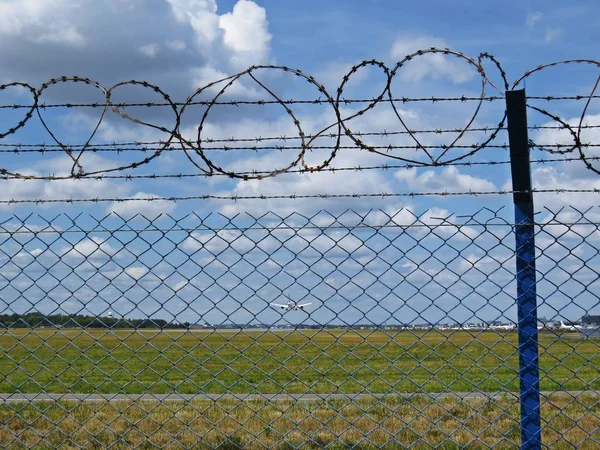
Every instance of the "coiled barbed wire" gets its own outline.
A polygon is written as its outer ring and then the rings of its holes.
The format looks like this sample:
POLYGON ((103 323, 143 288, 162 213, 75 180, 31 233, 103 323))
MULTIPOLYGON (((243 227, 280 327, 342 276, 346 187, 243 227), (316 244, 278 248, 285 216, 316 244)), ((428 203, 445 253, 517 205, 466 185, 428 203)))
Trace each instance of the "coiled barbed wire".
MULTIPOLYGON (((257 65, 199 88, 183 102, 176 102, 158 86, 144 81, 131 80, 120 82, 108 88, 89 78, 72 76, 54 78, 42 84, 39 89, 21 81, 0 85, 0 92, 23 87, 32 97, 32 105, 0 105, 0 109, 25 110, 25 114, 17 124, 0 131, 0 140, 22 129, 36 115, 55 144, 0 144, 0 153, 65 152, 72 163, 67 175, 24 174, 1 167, 0 174, 5 179, 45 180, 85 178, 103 178, 106 174, 138 168, 149 163, 166 151, 181 150, 192 165, 205 176, 220 175, 243 180, 270 178, 286 172, 309 173, 329 170, 340 150, 355 149, 367 151, 400 162, 409 167, 423 167, 452 165, 473 155, 484 148, 506 148, 506 144, 492 145, 499 132, 505 130, 506 114, 505 110, 496 127, 474 127, 476 119, 484 102, 502 100, 504 92, 511 88, 504 70, 498 60, 488 53, 482 53, 475 59, 453 50, 432 47, 414 52, 390 68, 380 60, 367 60, 352 66, 333 95, 312 76, 291 67, 272 65, 257 65), (480 76, 481 88, 479 96, 439 97, 399 97, 394 95, 392 85, 394 78, 413 61, 436 54, 454 58, 468 65, 480 76), (292 136, 249 137, 220 139, 205 137, 206 128, 211 112, 219 105, 239 106, 243 104, 257 105, 278 104, 291 119, 297 132, 292 136), (463 127, 443 130, 413 130, 403 117, 397 105, 401 103, 436 101, 474 102, 475 108, 463 127), (62 142, 44 117, 43 110, 60 107, 72 108, 84 106, 101 109, 100 115, 88 138, 77 145, 62 142), (137 145, 109 144, 92 144, 109 109, 125 120, 166 134, 166 138, 154 142, 152 146, 141 148, 137 145), (290 150, 294 155, 281 167, 269 170, 233 170, 216 162, 210 153, 220 150, 290 150), (311 100, 284 100, 258 78, 257 73, 263 71, 289 73, 317 89, 320 98, 311 100), (99 91, 105 102, 73 104, 47 104, 42 101, 45 93, 50 87, 63 84, 83 84, 99 91), (381 103, 389 104, 402 129, 391 132, 363 132, 350 130, 351 121, 368 113, 381 103), (385 81, 379 94, 371 99, 348 99, 343 95, 355 74, 368 69, 374 69, 383 74, 385 81), (302 123, 291 107, 296 104, 316 104, 328 106, 336 120, 315 133, 306 133, 302 123), (139 151, 146 153, 142 159, 114 167, 84 169, 82 159, 86 152, 124 152, 139 151), (131 106, 166 107, 172 112, 170 127, 154 124, 126 113, 124 109, 131 106), (261 100, 223 100, 228 90, 243 77, 249 77, 268 97, 261 100), (148 90, 161 98, 160 102, 113 103, 115 92, 129 85, 148 90), (205 106, 194 138, 184 137, 180 129, 183 116, 194 105, 205 106), (413 141, 411 145, 375 145, 368 142, 368 136, 386 136, 403 135, 413 141), (455 133, 446 145, 425 145, 419 136, 426 133, 455 133), (221 143, 280 140, 297 140, 297 145, 249 146, 215 145, 221 143), (321 162, 311 165, 306 160, 307 151, 326 150, 327 154, 321 162), (464 136, 473 131, 485 132, 483 140, 474 144, 463 144, 464 136), (500 76, 501 85, 493 82, 486 71, 484 63, 490 63, 500 76), (343 105, 358 105, 360 109, 345 114, 342 110, 343 105), (318 145, 317 140, 326 138, 334 141, 331 145, 318 145), (403 149, 417 151, 417 157, 395 151, 403 149), (502 95, 487 96, 488 85, 502 95), (202 95, 217 90, 210 100, 202 100, 202 95)), ((528 97, 529 100, 586 100, 578 124, 572 124, 547 110, 534 105, 527 106, 558 124, 537 127, 563 130, 573 140, 572 144, 556 143, 547 146, 533 142, 531 146, 550 153, 569 154, 576 151, 588 168, 600 174, 595 155, 587 156, 585 150, 597 145, 582 142, 581 131, 595 126, 584 121, 600 82, 600 75, 589 95, 528 97)), ((549 68, 564 65, 583 64, 600 67, 600 62, 593 60, 567 60, 539 66, 528 71, 512 84, 513 90, 531 76, 549 68)))

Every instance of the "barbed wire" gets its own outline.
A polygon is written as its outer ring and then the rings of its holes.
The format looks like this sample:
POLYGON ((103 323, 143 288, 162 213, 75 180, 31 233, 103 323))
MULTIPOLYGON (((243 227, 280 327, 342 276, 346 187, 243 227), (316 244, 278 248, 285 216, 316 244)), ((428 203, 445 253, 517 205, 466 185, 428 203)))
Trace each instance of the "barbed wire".
POLYGON ((543 100, 550 101, 573 100, 584 100, 600 98, 600 96, 596 95, 586 96, 581 95, 561 96, 554 96, 550 95, 540 96, 529 96, 529 95, 525 97, 529 100, 543 100))
MULTIPOLYGON (((145 174, 99 175, 88 177, 75 178, 79 180, 87 180, 122 179, 126 180, 141 179, 165 179, 172 178, 177 179, 190 178, 225 177, 229 178, 228 174, 216 173, 170 173, 166 174, 149 173, 145 174)), ((363 165, 349 166, 329 167, 317 172, 310 172, 304 169, 293 169, 285 173, 288 174, 308 174, 331 173, 349 171, 353 172, 374 171, 383 171, 407 169, 415 169, 421 167, 420 165, 410 164, 383 164, 381 165, 363 165)), ((511 164, 511 160, 488 160, 484 161, 466 161, 446 164, 442 167, 462 167, 507 165, 511 164)), ((560 158, 541 158, 529 160, 531 164, 542 164, 559 163, 581 161, 580 157, 564 157, 560 158)), ((23 175, 16 176, 8 175, 0 175, 0 180, 37 180, 37 178, 30 177, 23 175)), ((73 177, 67 176, 63 177, 52 175, 52 181, 64 181, 73 180, 73 177)), ((255 171, 239 172, 239 174, 258 175, 270 172, 266 171, 253 170, 255 171)), ((600 161, 600 156, 587 158, 592 161, 600 161)))
MULTIPOLYGON (((206 138, 202 141, 209 143, 228 142, 260 142, 274 140, 286 141, 290 140, 309 139, 327 139, 336 138, 338 134, 332 133, 323 133, 319 135, 314 135, 308 134, 303 136, 295 135, 262 136, 244 137, 206 138)), ((417 134, 433 134, 456 133, 463 131, 461 128, 446 129, 440 128, 438 129, 419 129, 387 131, 388 130, 366 132, 356 131, 351 132, 356 136, 375 136, 384 137, 400 135, 417 134)), ((161 140, 147 141, 135 141, 94 143, 94 147, 103 147, 153 145, 164 145, 165 141, 161 140)), ((58 144, 47 143, 0 143, 0 147, 30 147, 35 146, 52 148, 50 147, 63 148, 58 144)), ((498 128, 489 126, 487 127, 471 128, 465 131, 466 133, 473 132, 491 132, 498 128)), ((559 129, 564 127, 546 126, 534 126, 529 129, 559 129)), ((69 148, 85 147, 88 144, 82 143, 68 143, 69 148)), ((582 128, 600 128, 600 125, 589 125, 582 128)), ((500 130, 506 130, 505 127, 500 130)))
MULTIPOLYGON (((227 142, 259 142, 273 140, 296 140, 304 138, 335 138, 336 134, 330 133, 317 136, 309 135, 302 136, 294 135, 260 136, 248 137, 206 138, 203 140, 210 143, 227 142)), ((436 129, 412 129, 409 131, 372 131, 368 132, 352 131, 355 136, 378 136, 383 137, 399 135, 416 134, 433 134, 456 133, 463 131, 459 128, 440 128, 436 129)), ((141 140, 139 141, 133 141, 115 142, 117 141, 93 143, 95 147, 101 147, 155 145, 164 145, 164 140, 146 141, 141 140)), ((45 143, 0 143, 0 147, 54 147, 60 148, 60 144, 45 143)), ((568 128, 562 125, 560 126, 549 125, 530 125, 527 130, 563 130, 568 128)), ((471 128, 465 131, 466 133, 477 132, 487 132, 494 131, 496 127, 487 127, 471 128)), ((600 124, 596 125, 590 124, 581 126, 582 129, 593 129, 600 128, 600 124)), ((69 143, 69 147, 73 148, 80 147, 84 147, 86 143, 69 143)), ((506 127, 500 129, 506 131, 506 127)))
MULTIPOLYGON (((484 148, 506 150, 507 144, 493 144, 500 132, 505 130, 506 114, 503 110, 496 126, 474 126, 484 103, 502 100, 510 85, 499 61, 487 52, 473 58, 449 49, 429 48, 414 52, 391 67, 378 60, 365 60, 354 66, 344 75, 338 88, 331 93, 311 75, 290 67, 273 65, 256 65, 238 73, 207 84, 199 88, 183 102, 175 101, 159 87, 146 81, 131 80, 118 83, 108 88, 89 78, 74 76, 63 76, 45 81, 39 89, 21 81, 0 85, 0 91, 16 88, 25 89, 33 99, 29 104, 0 104, 0 109, 26 110, 25 116, 16 124, 0 133, 0 139, 13 134, 25 126, 35 114, 54 143, 47 144, 1 143, 0 153, 66 153, 71 163, 66 175, 46 175, 29 174, 3 168, 0 173, 5 180, 14 178, 51 180, 69 178, 78 179, 99 176, 136 169, 151 162, 165 152, 183 152, 189 163, 205 176, 219 175, 246 180, 267 178, 290 172, 313 172, 338 170, 330 166, 341 150, 355 149, 368 151, 411 167, 436 167, 450 165, 466 159, 484 148), (392 85, 395 78, 410 61, 433 55, 442 55, 456 59, 473 69, 480 79, 480 90, 477 95, 435 96, 418 96, 414 97, 394 95, 392 85), (291 120, 297 131, 289 135, 216 138, 206 137, 206 127, 215 106, 280 105, 291 120), (412 102, 475 102, 475 108, 463 127, 419 130, 411 128, 397 105, 412 102), (69 145, 61 141, 45 119, 43 111, 48 109, 85 107, 101 109, 101 114, 86 141, 69 145), (154 141, 92 144, 109 110, 130 122, 164 134, 166 138, 154 141), (211 156, 214 151, 260 151, 289 151, 295 153, 290 161, 270 170, 258 167, 252 171, 225 167, 211 156), (300 99, 284 99, 268 87, 258 74, 267 73, 288 73, 316 89, 318 98, 300 99), (42 100, 51 86, 75 84, 89 86, 103 96, 104 102, 48 103, 42 100), (353 131, 353 120, 365 115, 380 103, 389 105, 401 128, 391 131, 353 131), (374 70, 385 75, 380 94, 369 98, 347 98, 345 91, 349 82, 362 70, 374 70), (307 134, 301 121, 291 107, 297 104, 325 105, 335 120, 318 131, 307 134), (99 152, 139 152, 148 154, 139 160, 113 166, 93 167, 88 171, 83 166, 84 154, 99 152), (166 107, 170 112, 170 126, 157 125, 125 113, 127 107, 166 107), (264 95, 261 99, 225 99, 231 89, 242 77, 250 78, 264 95), (158 102, 114 102, 115 93, 126 87, 141 88, 160 97, 158 102), (195 105, 204 106, 194 139, 183 136, 180 127, 186 112, 195 105), (407 136, 413 144, 388 143, 376 145, 365 138, 407 136), (422 142, 419 136, 426 134, 447 135, 448 143, 433 145, 422 142), (264 145, 244 146, 224 144, 258 142, 295 140, 297 145, 264 145), (309 164, 306 159, 307 151, 326 150, 321 163, 309 164), (492 81, 488 71, 483 65, 490 61, 502 80, 500 86, 492 81), (476 143, 462 141, 466 135, 474 132, 485 133, 476 143), (359 105, 360 110, 342 111, 343 105, 359 105), (330 145, 316 145, 317 141, 326 138, 335 141, 330 145), (488 95, 489 86, 501 95, 488 95), (416 150, 416 156, 397 150, 416 150)), ((594 155, 586 155, 585 150, 599 146, 592 142, 582 142, 581 133, 583 129, 596 129, 600 125, 585 123, 584 118, 591 100, 596 98, 597 83, 589 95, 539 95, 526 97, 530 101, 585 100, 586 104, 578 124, 572 124, 547 110, 531 104, 527 106, 551 120, 550 124, 528 127, 534 130, 556 129, 573 139, 573 143, 540 144, 532 142, 530 147, 551 153, 565 154, 577 151, 588 168, 597 172, 594 155)), ((540 66, 527 72, 512 84, 513 89, 529 77, 551 67, 573 64, 600 65, 595 60, 567 60, 540 66)), ((168 174, 179 179, 182 174, 168 174)))
MULTIPOLYGON (((278 146, 247 146, 235 147, 231 146, 215 147, 205 147, 206 152, 241 152, 250 151, 255 152, 276 150, 280 152, 298 150, 303 147, 295 146, 276 145, 278 146)), ((92 153, 145 153, 157 151, 154 147, 117 147, 113 148, 107 147, 89 147, 86 151, 92 153)), ((574 145, 557 143, 549 144, 540 144, 530 141, 530 148, 556 154, 565 154, 574 151, 574 145)), ((34 175, 14 174, 12 178, 19 178, 33 180, 50 180, 68 178, 72 179, 93 178, 98 179, 98 175, 68 175, 64 176, 50 175, 34 175)), ((0 153, 14 154, 29 153, 62 153, 63 149, 55 148, 22 148, 16 147, 9 149, 0 149, 0 153)), ((373 149, 380 149, 390 151, 399 149, 410 150, 419 150, 417 145, 391 145, 372 146, 373 149)), ((307 151, 329 150, 333 149, 351 151, 361 151, 353 146, 311 146, 307 151)), ((290 169, 285 173, 301 173, 330 171, 339 169, 329 167, 319 170, 303 169, 290 169)), ((239 171, 235 173, 240 176, 262 173, 268 175, 270 171, 253 170, 255 171, 239 171)), ((508 143, 488 145, 488 149, 506 150, 510 147, 508 143)), ((458 165, 469 165, 473 163, 455 163, 431 164, 427 167, 444 167, 458 165)), ((202 176, 225 176, 232 177, 232 173, 212 172, 202 172, 202 176)), ((477 148, 476 144, 470 145, 456 145, 452 148, 458 150, 477 148)), ((583 149, 600 147, 600 144, 588 143, 583 143, 579 145, 583 149)), ((171 147, 161 150, 165 152, 186 152, 183 148, 171 147)), ((429 145, 421 147, 427 149, 444 149, 445 145, 429 145)), ((422 163, 409 163, 401 167, 425 167, 422 163)), ((474 165, 481 164, 495 164, 494 160, 485 162, 475 162, 474 165)), ((585 161, 595 161, 596 157, 584 156, 585 161)), ((386 167, 397 166, 383 164, 376 167, 386 167)), ((0 169, 0 175, 9 172, 4 169, 0 169)), ((576 160, 582 160, 579 156, 576 160)))
MULTIPOLYGON (((330 100, 316 99, 291 99, 278 101, 265 99, 257 100, 233 100, 216 102, 204 101, 163 103, 159 102, 149 102, 87 103, 62 103, 20 104, 16 103, 10 104, 0 104, 0 109, 30 109, 33 105, 41 109, 64 108, 102 108, 106 106, 110 108, 143 107, 157 107, 186 106, 230 106, 253 105, 285 104, 290 105, 299 104, 322 105, 330 104, 330 100)), ((443 102, 489 101, 489 102, 506 100, 503 96, 489 96, 481 97, 465 96, 443 97, 430 96, 432 97, 399 97, 388 99, 384 98, 376 102, 383 103, 443 102)), ((527 99, 534 100, 559 101, 563 100, 584 100, 600 98, 600 96, 566 95, 560 96, 546 95, 528 96, 527 99)), ((339 103, 347 105, 351 104, 372 103, 376 98, 362 99, 340 98, 339 103)))
POLYGON ((243 195, 230 195, 208 194, 189 196, 174 196, 164 197, 160 196, 138 197, 103 197, 91 198, 27 199, 0 199, 0 204, 25 204, 76 203, 102 203, 147 202, 174 202, 192 200, 226 200, 235 202, 245 200, 276 200, 280 199, 291 200, 311 199, 372 198, 424 197, 435 196, 447 197, 452 196, 477 196, 504 195, 524 193, 552 193, 556 194, 569 193, 595 193, 600 194, 600 188, 580 189, 556 188, 557 189, 505 190, 476 191, 472 190, 464 191, 442 191, 422 192, 418 191, 391 193, 386 192, 374 193, 354 193, 332 194, 325 193, 311 194, 281 194, 277 195, 267 194, 243 195))
MULTIPOLYGON (((279 104, 292 105, 297 104, 320 105, 326 105, 332 103, 328 100, 319 99, 291 99, 278 101, 262 99, 260 100, 234 100, 214 102, 209 101, 177 102, 168 103, 154 102, 135 102, 101 103, 97 102, 91 103, 65 103, 47 104, 43 103, 35 105, 39 109, 66 108, 103 108, 106 106, 110 108, 143 107, 153 108, 151 107, 191 106, 215 106, 268 105, 279 104)), ((468 96, 442 97, 430 96, 432 97, 408 97, 394 98, 377 100, 376 98, 362 99, 354 99, 340 98, 338 103, 346 105, 377 102, 380 103, 389 103, 394 102, 401 103, 424 102, 443 102, 492 101, 504 100, 504 97, 497 96, 475 97, 468 96)), ((0 104, 0 109, 30 109, 34 104, 0 104)))
MULTIPOLYGON (((292 145, 277 145, 249 146, 215 146, 205 147, 204 151, 210 152, 221 151, 250 151, 255 152, 261 150, 268 151, 272 150, 283 151, 292 151, 304 149, 302 146, 292 145)), ((99 148, 93 147, 89 147, 85 150, 91 153, 112 153, 135 152, 149 152, 156 151, 156 147, 115 147, 117 148, 103 147, 99 148)), ((447 145, 397 145, 390 144, 386 145, 372 145, 371 149, 388 150, 386 151, 401 149, 411 150, 426 149, 446 149, 447 145)), ((18 147, 10 149, 0 149, 0 153, 62 153, 64 150, 57 148, 33 148, 19 149, 18 147)), ((305 148, 307 151, 320 150, 352 150, 361 151, 356 146, 344 145, 313 145, 305 148)), ((561 148, 566 147, 571 148, 572 146, 568 144, 532 144, 532 147, 549 147, 551 146, 561 148)), ((452 148, 456 150, 477 148, 477 144, 466 144, 462 145, 454 145, 452 148)), ((508 149, 508 143, 489 145, 486 148, 497 149, 508 149)), ((186 151, 185 149, 176 147, 172 147, 161 150, 163 151, 173 152, 186 151)), ((583 144, 583 146, 589 147, 600 146, 600 144, 583 144)), ((452 163, 434 164, 430 166, 448 165, 452 163)), ((423 165, 423 162, 415 162, 415 164, 423 165)))
MULTIPOLYGON (((287 165, 264 174, 260 178, 275 176, 298 166, 310 171, 317 171, 327 167, 335 157, 340 147, 341 136, 348 136, 357 147, 395 159, 420 165, 437 164, 462 159, 482 148, 494 139, 499 130, 494 130, 483 144, 468 149, 464 154, 454 154, 446 158, 448 150, 457 146, 465 131, 471 127, 483 101, 501 100, 503 96, 487 97, 486 91, 487 79, 482 64, 483 59, 488 59, 500 66, 492 56, 482 54, 477 61, 453 50, 431 48, 409 55, 390 70, 383 62, 374 60, 364 61, 354 66, 344 77, 335 95, 329 94, 326 89, 311 76, 293 68, 271 65, 254 66, 237 74, 218 80, 198 89, 183 103, 176 103, 157 86, 144 81, 125 81, 108 88, 93 80, 77 76, 54 78, 42 84, 39 90, 22 83, 18 86, 29 88, 33 98, 32 105, 20 105, 29 107, 27 114, 18 124, 0 135, 4 137, 23 127, 36 111, 43 126, 55 142, 72 159, 71 176, 76 177, 132 169, 148 163, 160 155, 172 142, 179 143, 191 163, 200 171, 225 173, 229 176, 250 179, 252 175, 238 175, 233 171, 220 166, 208 157, 203 139, 203 129, 212 108, 218 105, 233 105, 250 104, 254 105, 275 104, 280 105, 290 117, 298 131, 301 143, 297 156, 287 165), (391 90, 392 80, 406 62, 424 55, 439 53, 458 59, 470 65, 481 77, 481 91, 479 96, 431 97, 410 98, 393 96, 391 90), (168 138, 160 148, 154 150, 153 154, 139 161, 112 168, 85 171, 80 160, 97 132, 109 109, 131 122, 147 126, 167 134, 168 138), (76 150, 60 141, 44 120, 42 111, 50 107, 40 100, 47 89, 51 86, 70 83, 83 84, 98 89, 106 101, 90 104, 96 108, 102 108, 102 114, 85 145, 76 150), (433 156, 429 148, 422 145, 404 122, 395 105, 396 102, 406 103, 415 101, 475 101, 477 105, 473 116, 466 127, 461 128, 453 142, 438 155, 433 156), (389 103, 408 135, 415 141, 416 147, 426 155, 426 162, 391 153, 389 148, 374 147, 362 141, 362 136, 353 134, 348 125, 349 121, 371 110, 377 103, 389 103), (287 100, 280 97, 254 75, 264 70, 288 73, 304 80, 318 91, 320 98, 307 100, 287 100), (344 96, 344 88, 353 75, 364 68, 375 68, 384 72, 386 80, 380 95, 369 99, 349 99, 344 96), (299 103, 321 104, 330 106, 337 121, 308 138, 299 120, 289 106, 299 103), (126 114, 123 108, 135 105, 151 107, 165 106, 173 110, 173 126, 169 128, 152 124, 126 114), (266 93, 268 98, 259 100, 223 101, 223 94, 243 76, 249 77, 266 93), (126 85, 146 88, 162 97, 162 102, 117 103, 112 101, 115 92, 126 85), (320 164, 309 166, 303 157, 315 140, 325 133, 332 134, 332 130, 337 142, 330 150, 329 156, 320 164), (194 141, 183 138, 178 129, 185 111, 195 105, 201 105, 206 107, 198 127, 198 139, 194 141), (365 105, 362 109, 344 118, 339 106, 354 104, 365 105), (199 98, 212 89, 219 89, 210 101, 199 98), (200 157, 202 165, 191 154, 200 157)), ((62 103, 51 106, 71 108, 86 105, 83 103, 62 103)), ((0 85, 0 91, 16 85, 16 84, 0 85)), ((19 105, 4 105, 17 109, 19 105)), ((503 118, 498 128, 505 126, 503 118)), ((3 173, 16 176, 5 169, 3 173)))
MULTIPOLYGON (((434 134, 457 133, 463 131, 457 127, 452 129, 412 129, 409 131, 390 131, 352 132, 356 136, 373 136, 384 137, 400 135, 417 134, 434 134)), ((275 136, 236 137, 218 138, 205 138, 205 142, 209 143, 230 142, 263 142, 272 140, 285 141, 297 140, 302 139, 302 136, 292 135, 279 135, 275 136)), ((94 143, 92 148, 109 147, 118 148, 136 146, 164 145, 165 141, 161 140, 149 141, 142 141, 106 142, 94 143)), ((7 150, 1 150, 4 147, 10 147, 12 150, 17 149, 33 147, 40 148, 35 151, 49 151, 45 149, 55 148, 62 149, 61 145, 43 142, 41 143, 0 143, 0 148, 0 152, 7 150)), ((528 126, 528 130, 563 130, 568 129, 568 126, 540 125, 528 126)), ((463 130, 467 133, 476 132, 489 132, 497 129, 490 127, 482 127, 463 130)), ((303 138, 328 139, 335 138, 336 134, 323 134, 319 136, 307 135, 303 138)), ((86 147, 86 143, 69 143, 68 148, 75 149, 81 147, 86 147)), ((593 129, 600 128, 600 124, 596 125, 588 124, 590 125, 582 125, 580 129, 593 129)), ((506 127, 500 129, 506 131, 506 127)))

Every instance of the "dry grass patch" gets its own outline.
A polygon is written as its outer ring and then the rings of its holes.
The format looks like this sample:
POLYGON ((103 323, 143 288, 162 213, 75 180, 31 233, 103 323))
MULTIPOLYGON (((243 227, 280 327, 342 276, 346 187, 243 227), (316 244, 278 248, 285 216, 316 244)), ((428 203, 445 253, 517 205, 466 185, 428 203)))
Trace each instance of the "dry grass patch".
MULTIPOLYGON (((491 400, 463 400, 455 396, 434 400, 425 396, 417 396, 407 400, 389 397, 381 400, 297 402, 287 401, 243 401, 230 400, 185 402, 181 401, 122 401, 110 403, 52 402, 18 403, 0 406, 0 447, 9 449, 32 448, 107 448, 122 449, 133 448, 197 449, 214 448, 228 449, 245 448, 356 448, 360 449, 381 448, 457 448, 517 448, 520 438, 518 402, 513 396, 491 400)), ((553 448, 596 448, 600 435, 600 398, 589 394, 573 398, 557 395, 545 400, 543 405, 544 443, 553 448)))

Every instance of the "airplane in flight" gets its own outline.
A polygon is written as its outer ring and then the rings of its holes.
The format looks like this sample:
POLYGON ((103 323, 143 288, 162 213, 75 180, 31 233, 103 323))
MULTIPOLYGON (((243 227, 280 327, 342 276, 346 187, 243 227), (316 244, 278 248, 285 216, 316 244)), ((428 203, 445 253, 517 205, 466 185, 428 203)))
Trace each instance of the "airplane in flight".
POLYGON ((304 310, 304 308, 312 304, 311 302, 302 304, 293 301, 288 297, 284 295, 288 300, 287 304, 270 303, 272 304, 270 305, 289 311, 295 311, 304 310))

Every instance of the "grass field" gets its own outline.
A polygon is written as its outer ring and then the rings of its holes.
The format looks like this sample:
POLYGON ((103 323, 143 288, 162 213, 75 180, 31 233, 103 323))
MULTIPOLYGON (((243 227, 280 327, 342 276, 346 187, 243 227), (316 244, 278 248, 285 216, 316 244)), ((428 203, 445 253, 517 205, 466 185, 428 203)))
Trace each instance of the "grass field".
MULTIPOLYGON (((520 438, 518 403, 514 397, 494 400, 462 400, 458 398, 445 398, 435 401, 423 395, 404 400, 397 397, 378 401, 281 402, 224 400, 220 401, 156 402, 75 403, 66 401, 0 405, 0 447, 10 449, 35 448, 55 449, 85 448, 94 449, 104 448, 123 449, 135 448, 194 449, 219 448, 226 450, 241 448, 257 449, 270 448, 284 449, 299 448, 363 449, 438 448, 442 449, 479 448, 517 449, 520 438)), ((596 449, 600 438, 600 403, 597 395, 582 395, 574 399, 564 395, 547 398, 542 406, 543 440, 546 447, 560 449, 596 449)))
MULTIPOLYGON (((518 391, 517 333, 423 332, 419 334, 409 332, 327 331, 263 332, 196 332, 147 330, 143 332, 44 328, 33 331, 24 329, 6 330, 0 334, 0 392, 103 393, 241 393, 386 393, 392 389, 404 393, 423 392, 518 391)), ((600 347, 599 342, 547 333, 540 336, 541 389, 546 391, 600 389, 600 347)))
MULTIPOLYGON (((386 393, 392 389, 406 393, 429 392, 518 391, 517 333, 412 332, 324 331, 262 332, 106 331, 106 330, 47 329, 7 330, 0 333, 0 393, 213 393, 386 393)), ((177 401, 131 401, 100 402, 50 401, 0 404, 0 448, 218 448, 227 449, 242 448, 406 448, 517 448, 520 439, 519 408, 515 395, 490 399, 435 398, 417 394, 408 398, 386 397, 381 400, 243 401, 233 399, 177 401)), ((576 335, 540 335, 542 391, 600 389, 600 348, 594 340, 580 340, 576 335)), ((543 403, 544 443, 552 448, 597 448, 600 437, 600 396, 582 393, 575 398, 565 395, 546 398, 543 403)))

